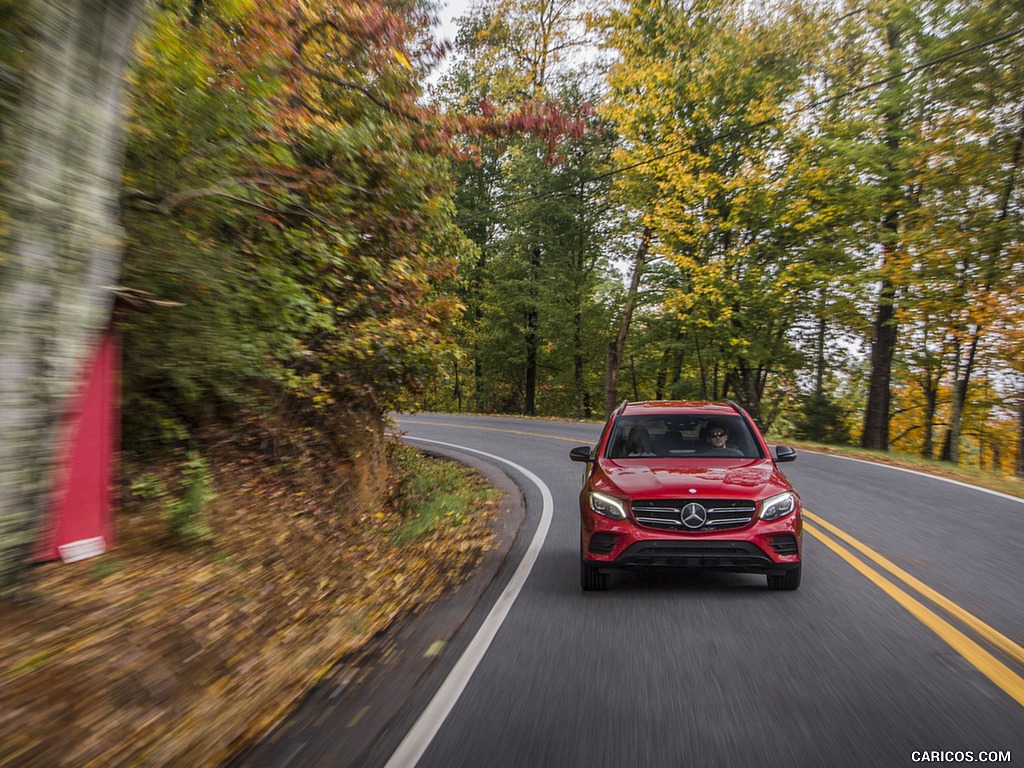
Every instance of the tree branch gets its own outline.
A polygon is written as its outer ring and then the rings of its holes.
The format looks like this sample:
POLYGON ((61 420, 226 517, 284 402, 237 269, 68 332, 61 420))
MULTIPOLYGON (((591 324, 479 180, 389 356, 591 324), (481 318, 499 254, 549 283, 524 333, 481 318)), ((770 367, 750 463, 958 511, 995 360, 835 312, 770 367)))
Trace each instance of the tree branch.
POLYGON ((364 96, 380 108, 417 124, 422 124, 423 120, 418 116, 397 107, 383 100, 366 87, 357 84, 343 79, 327 72, 313 68, 306 64, 300 62, 299 67, 306 73, 313 77, 318 78, 342 88, 353 90, 364 96))

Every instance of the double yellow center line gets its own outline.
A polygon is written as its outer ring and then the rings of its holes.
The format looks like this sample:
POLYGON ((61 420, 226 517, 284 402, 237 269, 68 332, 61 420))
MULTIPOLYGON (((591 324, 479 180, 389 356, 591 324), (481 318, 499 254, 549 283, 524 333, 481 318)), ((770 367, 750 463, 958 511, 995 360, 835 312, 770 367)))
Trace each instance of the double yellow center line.
POLYGON ((805 509, 805 530, 827 546, 920 621, 1018 703, 1024 707, 1024 679, 977 642, 923 603, 884 577, 836 539, 840 540, 879 566, 961 623, 990 645, 1018 664, 1024 665, 1024 648, 990 626, 960 606, 928 586, 869 547, 837 527, 805 509))
MULTIPOLYGON (((1024 707, 1024 679, 995 655, 935 611, 890 580, 858 556, 855 551, 888 573, 974 633, 979 638, 1013 662, 1024 667, 1024 648, 852 536, 815 514, 804 509, 805 530, 842 558, 933 632, 1019 704, 1024 707)), ((576 438, 527 431, 429 421, 430 425, 480 430, 538 437, 582 444, 587 441, 576 438)))

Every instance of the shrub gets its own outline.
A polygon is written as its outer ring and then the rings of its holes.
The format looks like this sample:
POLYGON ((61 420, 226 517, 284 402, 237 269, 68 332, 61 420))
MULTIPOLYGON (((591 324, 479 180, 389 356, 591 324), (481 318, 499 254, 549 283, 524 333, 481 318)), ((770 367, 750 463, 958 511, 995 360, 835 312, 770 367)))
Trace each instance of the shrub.
POLYGON ((797 436, 810 441, 833 444, 846 444, 850 442, 851 436, 847 420, 849 415, 846 409, 824 393, 815 393, 805 397, 802 414, 797 417, 795 424, 797 436))
POLYGON ((212 479, 206 463, 198 453, 191 453, 183 467, 182 492, 180 497, 169 500, 164 506, 163 515, 172 533, 179 542, 188 545, 198 544, 208 538, 211 532, 206 522, 205 515, 206 504, 215 496, 211 490, 212 479))

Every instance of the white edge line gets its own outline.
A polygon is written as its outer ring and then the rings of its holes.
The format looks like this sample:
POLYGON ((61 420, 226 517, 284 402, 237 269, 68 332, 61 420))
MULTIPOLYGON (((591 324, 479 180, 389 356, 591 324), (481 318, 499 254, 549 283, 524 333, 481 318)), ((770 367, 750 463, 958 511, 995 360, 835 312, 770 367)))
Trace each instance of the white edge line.
POLYGON ((802 452, 846 460, 908 473, 923 477, 941 481, 995 496, 1003 499, 1020 503, 1024 503, 1024 499, 1019 497, 937 475, 884 463, 840 455, 827 452, 804 449, 802 452))
POLYGON ((445 442, 404 436, 408 440, 430 443, 472 453, 509 465, 535 484, 541 492, 543 503, 540 523, 522 560, 481 626, 439 689, 388 761, 385 768, 411 768, 417 764, 455 705, 497 633, 519 594, 543 546, 553 515, 553 499, 550 490, 538 476, 521 466, 499 456, 445 442))

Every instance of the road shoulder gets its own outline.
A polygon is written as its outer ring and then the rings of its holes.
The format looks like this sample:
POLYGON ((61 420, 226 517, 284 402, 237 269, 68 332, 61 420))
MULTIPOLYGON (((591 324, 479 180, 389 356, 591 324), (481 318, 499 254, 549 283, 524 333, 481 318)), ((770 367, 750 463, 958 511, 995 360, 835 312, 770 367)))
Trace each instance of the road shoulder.
POLYGON ((516 544, 521 540, 526 514, 523 492, 506 473, 479 458, 465 453, 430 449, 429 454, 457 460, 476 470, 505 496, 492 523, 497 546, 484 555, 478 567, 459 586, 435 602, 391 625, 361 650, 344 659, 308 693, 298 708, 253 748, 229 764, 232 768, 298 765, 346 768, 384 763, 429 696, 457 660, 473 628, 475 614, 480 616, 499 593, 516 560, 516 544))

